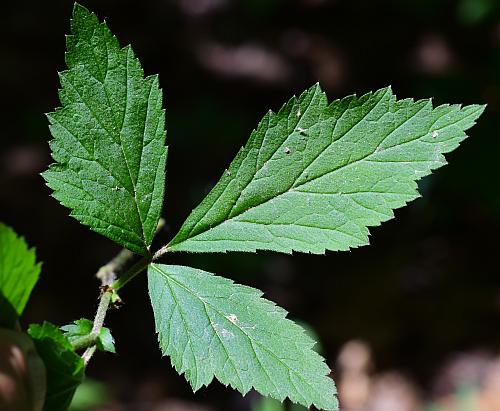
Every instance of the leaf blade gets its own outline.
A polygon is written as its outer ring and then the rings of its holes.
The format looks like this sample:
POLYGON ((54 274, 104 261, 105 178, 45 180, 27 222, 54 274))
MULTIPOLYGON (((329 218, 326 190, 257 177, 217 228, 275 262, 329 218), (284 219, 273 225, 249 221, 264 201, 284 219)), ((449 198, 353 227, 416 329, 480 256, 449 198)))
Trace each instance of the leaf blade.
POLYGON ((319 408, 332 410, 337 409, 336 390, 333 381, 327 376, 330 371, 321 356, 312 349, 314 342, 304 332, 302 328, 286 318, 287 312, 264 298, 259 290, 236 284, 230 280, 199 270, 187 267, 151 264, 148 270, 148 285, 161 347, 163 354, 171 357, 172 364, 180 374, 184 373, 194 390, 210 383, 214 377, 226 385, 230 385, 245 395, 252 387, 261 393, 282 400, 287 397, 294 401, 308 406, 313 403, 319 408))
POLYGON ((60 73, 61 88, 59 95, 62 106, 47 115, 53 139, 50 143, 54 162, 43 175, 48 186, 54 190, 53 196, 71 210, 71 215, 95 231, 140 254, 147 254, 161 213, 164 191, 167 150, 165 146, 164 113, 162 106, 162 95, 157 76, 144 77, 143 71, 130 46, 122 48, 105 23, 100 23, 95 15, 82 6, 75 4, 71 26, 72 34, 67 37, 66 63, 69 69, 60 73))
POLYGON ((268 112, 243 149, 239 152, 227 171, 209 194, 190 215, 174 238, 166 247, 168 251, 213 252, 270 250, 288 253, 295 251, 321 254, 328 250, 344 250, 368 244, 369 228, 394 217, 393 211, 419 196, 416 181, 445 164, 444 154, 455 149, 466 136, 464 131, 471 127, 484 110, 484 106, 440 106, 433 109, 430 100, 397 100, 389 87, 360 97, 352 96, 329 103, 318 84, 284 105, 278 113, 268 112))
POLYGON ((38 280, 41 269, 41 264, 36 262, 35 249, 29 249, 23 237, 18 237, 12 229, 4 224, 0 223, 0 325, 5 327, 12 328, 23 312, 30 295, 35 285, 38 280))

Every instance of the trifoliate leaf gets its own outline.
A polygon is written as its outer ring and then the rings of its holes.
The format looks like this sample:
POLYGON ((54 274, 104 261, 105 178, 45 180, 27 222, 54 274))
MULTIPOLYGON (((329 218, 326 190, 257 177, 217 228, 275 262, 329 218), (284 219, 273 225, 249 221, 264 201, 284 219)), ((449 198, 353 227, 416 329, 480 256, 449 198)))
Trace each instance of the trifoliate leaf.
POLYGON ((162 107, 162 96, 157 76, 144 77, 143 71, 130 46, 121 49, 117 40, 111 33, 105 23, 99 23, 96 16, 83 7, 77 4, 74 9, 71 25, 72 34, 67 37, 66 63, 69 69, 60 73, 61 88, 59 95, 62 106, 48 116, 53 139, 50 143, 54 163, 43 175, 49 187, 54 190, 53 196, 72 210, 70 214, 85 225, 137 253, 144 254, 148 252, 160 215, 163 201, 167 152, 165 145, 164 114, 162 107))
POLYGON ((47 392, 44 407, 44 411, 66 411, 70 404, 75 391, 84 378, 84 363, 82 358, 76 354, 69 340, 64 336, 59 328, 49 322, 45 322, 41 325, 35 324, 30 325, 28 332, 34 341, 38 353, 44 362, 47 372, 47 392))
POLYGON ((23 311, 30 296, 31 292, 39 277, 41 265, 36 263, 36 258, 34 249, 29 249, 25 241, 22 237, 18 237, 14 231, 4 224, 0 223, 0 326, 12 328, 23 311))
POLYGON ((289 253, 297 251, 321 254, 328 250, 343 250, 368 244, 369 228, 394 217, 393 210, 418 197, 416 181, 429 174, 446 163, 443 154, 454 150, 466 136, 464 130, 469 129, 484 110, 484 106, 473 105, 464 107, 444 105, 434 108, 430 100, 397 100, 389 87, 360 97, 352 96, 328 104, 326 96, 317 84, 297 98, 293 98, 276 113, 268 113, 212 191, 191 214, 166 249, 172 251, 213 252, 271 250, 289 253))
POLYGON ((169 355, 176 370, 185 376, 195 390, 210 383, 214 377, 224 384, 229 385, 245 394, 253 387, 259 392, 282 401, 287 397, 293 401, 308 406, 312 404, 321 409, 334 410, 338 408, 334 383, 328 376, 330 372, 322 357, 313 350, 314 343, 298 325, 286 318, 287 312, 262 297, 262 292, 246 286, 235 284, 230 280, 199 270, 187 267, 151 264, 148 270, 149 290, 161 349, 164 355, 169 355))
MULTIPOLYGON (((82 337, 88 336, 91 332, 93 327, 93 322, 87 319, 83 318, 82 319, 76 320, 71 324, 60 327, 64 334, 68 339, 72 343, 82 337)), ((112 353, 116 353, 114 343, 115 343, 110 330, 106 327, 102 327, 97 340, 96 345, 99 350, 103 351, 107 351, 112 353)))

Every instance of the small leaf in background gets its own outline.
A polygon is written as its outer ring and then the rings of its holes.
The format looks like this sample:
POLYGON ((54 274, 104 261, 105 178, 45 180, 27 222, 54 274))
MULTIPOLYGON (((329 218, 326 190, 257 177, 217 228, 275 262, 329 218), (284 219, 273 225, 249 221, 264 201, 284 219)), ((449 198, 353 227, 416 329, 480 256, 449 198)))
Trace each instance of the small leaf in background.
POLYGON ((110 396, 109 391, 106 384, 87 378, 78 386, 68 411, 88 411, 100 406, 102 406, 109 400, 110 396))
MULTIPOLYGON (((91 333, 93 325, 92 321, 82 318, 84 319, 76 320, 71 324, 60 327, 64 334, 72 344, 76 339, 89 335, 91 333)), ((110 330, 106 327, 102 327, 100 333, 98 340, 96 345, 99 350, 103 351, 107 351, 112 353, 116 353, 115 347, 115 343, 110 330)))
POLYGON ((499 6, 498 2, 495 0, 460 0, 457 5, 457 14, 458 20, 462 23, 466 25, 473 26, 482 23, 493 15, 498 10, 499 6))
POLYGON ((272 398, 262 397, 257 400, 251 407, 251 411, 307 411, 307 408, 299 404, 293 404, 295 403, 288 404, 282 403, 272 398))
POLYGON ((467 135, 463 132, 472 127, 485 106, 444 105, 433 108, 431 100, 397 100, 389 87, 360 97, 351 96, 328 103, 325 93, 316 84, 298 98, 294 97, 276 113, 268 112, 212 191, 191 214, 166 249, 171 251, 212 252, 269 250, 287 253, 294 251, 322 254, 327 250, 340 251, 368 244, 369 228, 394 217, 394 210, 419 197, 416 181, 447 163, 443 154, 454 150, 467 135))
POLYGON ((262 397, 252 406, 251 411, 285 411, 286 409, 284 404, 272 398, 264 397, 262 397))
POLYGON ((54 162, 43 175, 49 187, 54 190, 53 196, 71 210, 71 215, 95 231, 140 254, 147 254, 155 232, 163 204, 167 150, 165 145, 164 114, 162 107, 162 94, 157 76, 144 77, 144 73, 130 46, 122 48, 104 23, 100 23, 96 16, 76 3, 71 24, 72 34, 67 37, 66 63, 69 69, 60 73, 61 88, 59 95, 62 106, 48 115, 53 139, 50 143, 54 162))
POLYGON ((230 385, 245 395, 252 387, 264 395, 268 395, 281 401, 288 397, 293 401, 308 406, 312 404, 321 409, 334 410, 338 408, 335 385, 328 375, 330 371, 322 357, 313 350, 314 342, 298 325, 286 318, 287 312, 262 297, 262 292, 253 288, 236 284, 230 280, 210 273, 188 267, 151 264, 148 270, 149 292, 161 349, 164 355, 170 356, 173 365, 180 374, 184 373, 194 390, 210 383, 214 377, 224 384, 230 385))
POLYGON ((66 411, 70 404, 74 393, 79 384, 83 381, 84 375, 84 364, 83 359, 74 351, 70 342, 63 334, 59 328, 52 324, 45 322, 41 325, 35 324, 30 325, 28 333, 34 341, 38 353, 44 362, 47 372, 47 391, 44 408, 44 411, 66 411))
POLYGON ((38 280, 41 268, 41 264, 36 262, 36 258, 34 249, 29 249, 25 241, 22 237, 18 237, 14 231, 4 224, 0 223, 0 326, 12 328, 23 311, 33 288, 38 280))

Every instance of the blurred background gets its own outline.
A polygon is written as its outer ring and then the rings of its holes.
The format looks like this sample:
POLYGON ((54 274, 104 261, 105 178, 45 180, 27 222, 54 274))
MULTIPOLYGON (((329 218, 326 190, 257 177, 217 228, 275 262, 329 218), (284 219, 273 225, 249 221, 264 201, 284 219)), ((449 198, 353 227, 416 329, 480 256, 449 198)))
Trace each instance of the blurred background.
MULTIPOLYGON (((168 223, 157 239, 160 245, 173 235, 189 212, 205 196, 268 109, 276 110, 291 96, 319 81, 331 99, 376 89, 391 84, 398 97, 434 98, 435 103, 488 103, 488 109, 461 148, 447 157, 451 164, 419 183, 423 198, 396 212, 396 219, 372 230, 371 246, 327 256, 252 254, 169 256, 171 263, 187 264, 229 277, 241 283, 258 288, 315 332, 339 388, 343 411, 500 411, 500 285, 499 255, 500 205, 499 163, 500 145, 500 2, 496 0, 161 0, 81 0, 83 4, 105 19, 123 45, 131 42, 147 74, 159 73, 165 97, 169 152, 164 215, 168 223)), ((98 294, 94 272, 119 250, 115 245, 68 217, 68 211, 53 199, 39 174, 50 163, 47 122, 43 114, 57 107, 58 70, 64 69, 64 35, 68 32, 72 0, 30 1, 2 1, 0 17, 1 144, 0 149, 0 219, 25 236, 43 262, 43 273, 24 318, 25 324, 47 320, 63 325, 81 317, 93 317, 98 294)), ((188 384, 171 368, 169 358, 162 359, 158 348, 144 276, 123 290, 124 307, 109 314, 108 323, 117 341, 118 356, 97 354, 87 371, 91 378, 77 393, 72 410, 129 411, 299 410, 249 393, 245 398, 216 382, 193 395, 188 384)))

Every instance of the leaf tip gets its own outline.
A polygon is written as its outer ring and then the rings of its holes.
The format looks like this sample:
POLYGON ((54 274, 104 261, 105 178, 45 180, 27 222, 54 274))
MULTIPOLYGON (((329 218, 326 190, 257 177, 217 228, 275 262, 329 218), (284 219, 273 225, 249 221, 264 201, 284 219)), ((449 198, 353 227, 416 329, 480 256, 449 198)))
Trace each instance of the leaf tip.
POLYGON ((86 7, 77 2, 74 2, 73 7, 72 13, 72 17, 73 19, 77 19, 82 16, 92 14, 86 7))
POLYGON ((319 81, 317 81, 312 87, 311 89, 315 91, 313 92, 323 92, 322 88, 319 81))
POLYGON ((483 114, 486 109, 488 105, 489 104, 481 104, 479 105, 475 105, 473 106, 477 107, 478 116, 476 117, 478 117, 483 114))

